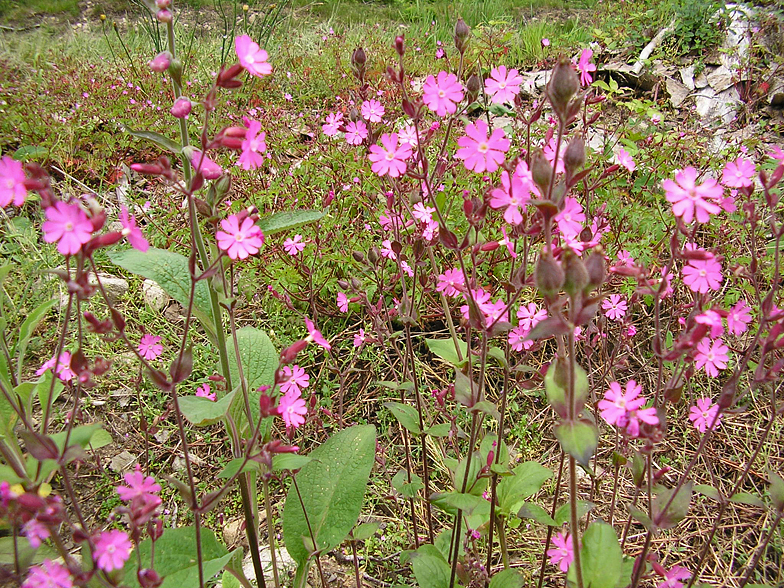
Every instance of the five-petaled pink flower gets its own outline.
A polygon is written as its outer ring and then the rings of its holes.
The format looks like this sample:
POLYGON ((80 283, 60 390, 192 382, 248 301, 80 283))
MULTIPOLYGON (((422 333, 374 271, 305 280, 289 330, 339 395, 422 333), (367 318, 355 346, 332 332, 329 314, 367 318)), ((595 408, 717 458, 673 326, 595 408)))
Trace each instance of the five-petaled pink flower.
POLYGON ((337 134, 341 125, 343 124, 343 114, 339 112, 337 113, 331 113, 327 115, 325 124, 322 125, 322 129, 325 135, 331 137, 337 134))
POLYGON ((73 588, 73 582, 68 568, 49 559, 45 559, 41 565, 35 566, 30 569, 30 573, 25 581, 22 585, 22 588, 73 588))
POLYGON ((141 338, 140 342, 137 348, 137 350, 144 359, 148 361, 152 361, 161 355, 163 347, 160 343, 162 339, 160 336, 156 336, 149 334, 144 334, 141 338))
POLYGON ((106 572, 110 572, 114 570, 121 569, 129 558, 132 548, 132 544, 128 536, 125 532, 114 529, 102 533, 94 540, 95 546, 93 557, 98 568, 106 572))
POLYGON ((636 169, 636 165, 631 155, 624 149, 620 148, 616 154, 616 163, 621 166, 625 168, 630 172, 632 172, 636 169))
POLYGON ((423 202, 417 202, 412 208, 412 216, 420 222, 427 223, 432 223, 433 221, 432 214, 437 211, 435 208, 426 206, 423 202))
POLYGON ((281 391, 285 394, 296 394, 297 396, 301 395, 301 391, 309 386, 309 376, 302 367, 296 365, 283 367, 282 372, 284 378, 280 386, 281 391))
POLYGON ((367 127, 364 121, 359 120, 355 122, 349 122, 346 127, 345 137, 347 142, 352 145, 360 145, 368 135, 367 127))
POLYGON ((14 205, 19 207, 24 203, 27 193, 24 183, 25 176, 22 164, 8 156, 3 156, 0 160, 0 208, 4 208, 13 202, 14 205))
POLYGON ((58 251, 63 255, 72 255, 78 253, 83 245, 89 241, 94 227, 85 213, 78 204, 74 203, 69 204, 59 201, 45 210, 47 220, 41 225, 45 241, 49 243, 56 242, 58 251))
POLYGON ((727 324, 729 332, 735 335, 739 335, 745 332, 748 328, 748 324, 752 322, 752 317, 749 308, 744 300, 740 300, 737 304, 730 309, 727 315, 727 324))
POLYGON ((714 339, 721 336, 723 334, 724 330, 722 319, 718 312, 709 309, 695 316, 695 321, 700 324, 710 327, 710 337, 714 339))
POLYGON ((458 268, 453 268, 447 270, 438 276, 438 280, 436 288, 438 292, 442 292, 445 296, 454 297, 461 293, 464 289, 465 279, 462 271, 458 268))
POLYGON ((505 153, 510 149, 510 143, 502 129, 495 129, 488 139, 488 126, 481 118, 474 123, 468 124, 466 128, 466 135, 458 139, 459 148, 456 153, 456 157, 463 160, 466 168, 477 173, 496 171, 505 159, 505 153))
POLYGON ((573 197, 567 196, 564 201, 563 209, 554 217, 556 223, 561 234, 567 237, 576 237, 583 229, 583 225, 586 219, 582 205, 573 197))
POLYGON ((456 112, 456 103, 460 102, 463 98, 463 90, 462 86, 454 74, 441 71, 435 77, 431 75, 427 77, 423 85, 423 101, 429 108, 439 116, 444 116, 447 114, 452 114, 456 112))
POLYGON ((602 302, 602 307, 605 312, 605 314, 610 320, 618 321, 622 320, 626 313, 628 306, 622 295, 617 294, 613 294, 602 302))
POLYGON ((216 401, 216 393, 211 391, 211 387, 208 383, 204 383, 202 386, 198 387, 196 391, 195 396, 207 399, 211 401, 216 401))
POLYGON ((27 539, 32 548, 37 549, 41 545, 43 541, 50 537, 50 532, 48 527, 36 518, 32 518, 22 526, 22 533, 27 539))
POLYGON ((34 374, 40 376, 49 369, 53 369, 60 380, 67 382, 74 378, 75 374, 71 369, 70 365, 71 361, 71 353, 68 351, 63 351, 59 356, 59 358, 53 357, 44 363, 34 374))
POLYGON ((520 86, 524 80, 519 74, 518 70, 514 69, 508 71, 504 65, 491 69, 490 77, 485 82, 485 91, 491 98, 491 102, 498 104, 511 103, 514 101, 515 97, 520 91, 520 86))
POLYGON ((504 218, 507 223, 515 225, 519 225, 523 219, 520 209, 525 210, 526 204, 530 198, 530 191, 529 184, 516 174, 509 176, 508 171, 501 171, 501 179, 502 187, 496 188, 491 192, 490 206, 494 209, 505 208, 504 214, 504 218))
POLYGON ((547 317, 547 311, 538 307, 536 303, 532 302, 525 305, 521 305, 517 311, 516 316, 520 320, 519 324, 527 331, 529 331, 540 322, 547 317))
POLYGON ((344 313, 348 312, 348 308, 349 302, 348 296, 342 292, 338 292, 337 297, 337 305, 340 311, 344 313))
POLYGON ((354 334, 353 343, 354 348, 359 348, 364 345, 366 338, 365 332, 363 328, 360 328, 358 332, 354 334))
POLYGON ((302 240, 303 239, 302 235, 298 234, 293 237, 285 240, 283 246, 285 251, 291 256, 296 256, 305 249, 306 245, 302 240))
POLYGON ((331 350, 331 345, 324 337, 320 331, 316 329, 314 324, 309 318, 305 317, 305 323, 309 334, 308 339, 314 342, 323 348, 328 351, 331 350))
POLYGON ((137 463, 135 471, 126 473, 124 477, 127 486, 118 486, 116 490, 118 494, 123 501, 135 503, 140 502, 157 505, 161 504, 161 500, 157 493, 161 491, 161 487, 152 476, 144 476, 139 465, 137 463))
POLYGON ((127 207, 122 205, 119 219, 122 226, 122 233, 128 240, 132 247, 142 252, 146 252, 149 248, 149 243, 144 236, 140 228, 137 226, 135 216, 129 214, 127 207))
POLYGON ((559 532, 552 537, 551 542, 553 546, 546 551, 549 563, 557 565, 562 572, 566 573, 574 558, 573 543, 572 544, 571 534, 559 532))
POLYGON ((729 348, 720 340, 716 340, 711 342, 706 338, 704 338, 697 344, 695 356, 694 355, 696 369, 704 368, 707 374, 712 377, 718 376, 719 370, 726 369, 729 358, 729 348))
POLYGON ((642 388, 635 380, 629 380, 626 385, 625 393, 618 382, 612 382, 609 388, 604 395, 604 399, 598 403, 602 418, 611 425, 626 426, 629 414, 641 408, 647 400, 641 396, 642 388))
POLYGON ((371 170, 380 176, 387 175, 394 178, 404 174, 407 167, 406 160, 411 157, 412 152, 410 144, 404 143, 398 146, 398 137, 396 133, 390 134, 382 134, 381 141, 383 147, 376 145, 371 145, 368 157, 372 163, 371 170))
POLYGON ((720 213, 721 207, 713 201, 722 199, 723 189, 713 178, 709 177, 700 185, 696 185, 697 170, 691 166, 677 172, 674 181, 669 179, 663 181, 663 186, 667 199, 673 206, 673 214, 682 219, 684 223, 691 223, 695 216, 699 223, 707 223, 710 219, 710 215, 720 213))
POLYGON ((750 187, 753 183, 752 179, 755 172, 755 164, 750 160, 741 156, 734 161, 729 162, 724 166, 721 183, 730 188, 735 188, 750 187))
POLYGON ((258 252, 264 241, 264 237, 260 228, 256 226, 251 218, 247 217, 240 224, 237 215, 232 215, 221 221, 222 231, 217 231, 216 236, 218 246, 221 250, 226 251, 229 257, 234 260, 238 259, 245 259, 250 255, 254 255, 258 252))
POLYGON ((596 71, 596 65, 590 62, 594 52, 590 49, 586 48, 582 52, 578 62, 578 68, 580 72, 580 79, 582 87, 592 84, 592 77, 590 72, 596 71))
POLYGON ((272 69, 271 65, 267 62, 268 56, 267 52, 261 49, 258 44, 251 39, 248 35, 242 35, 235 38, 235 49, 241 65, 252 75, 260 78, 271 73, 272 69))
POLYGON ((245 170, 256 169, 263 164, 264 158, 262 154, 267 150, 265 139, 267 134, 263 132, 259 133, 262 124, 258 121, 254 120, 249 123, 245 138, 242 143, 242 152, 237 163, 240 166, 245 170))
POLYGON ((720 425, 722 416, 717 414, 719 408, 717 404, 713 404, 712 400, 708 398, 701 398, 696 401, 696 405, 690 408, 689 419, 700 433, 704 433, 709 428, 716 428, 720 425))
POLYGON ((297 428, 305 422, 305 417, 307 414, 307 407, 305 402, 300 396, 299 389, 296 392, 284 394, 279 401, 278 411, 284 422, 287 429, 297 428))
POLYGON ((721 271, 721 264, 713 257, 709 259, 703 260, 690 259, 688 263, 682 270, 684 283, 694 292, 705 293, 711 290, 718 290, 723 279, 721 271))
POLYGON ((683 566, 675 565, 668 571, 664 569, 664 580, 657 585, 657 588, 683 588, 684 584, 680 580, 688 580, 691 576, 691 572, 683 566))
POLYGON ((385 111, 384 107, 378 100, 372 99, 363 101, 361 108, 361 114, 364 119, 370 122, 381 122, 385 111))

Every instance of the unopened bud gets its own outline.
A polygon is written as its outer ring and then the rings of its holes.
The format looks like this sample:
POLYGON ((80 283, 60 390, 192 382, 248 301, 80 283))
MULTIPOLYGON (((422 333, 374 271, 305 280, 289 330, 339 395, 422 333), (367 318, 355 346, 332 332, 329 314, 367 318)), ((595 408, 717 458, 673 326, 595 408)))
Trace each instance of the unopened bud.
POLYGON ((598 288, 603 282, 606 275, 604 255, 600 252, 594 251, 586 258, 585 265, 589 277, 588 286, 592 289, 598 288))
POLYGON ((160 9, 164 9, 169 8, 171 4, 171 0, 156 0, 156 7, 160 9))
POLYGON ((353 259, 359 263, 365 263, 365 256, 362 252, 358 251, 353 251, 352 254, 353 259))
POLYGON ((479 93, 481 89, 481 82, 476 74, 472 74, 467 81, 466 86, 467 93, 467 97, 468 105, 475 101, 478 97, 479 93))
POLYGON ((296 358, 299 352, 300 352, 306 348, 308 344, 308 341, 303 339, 297 341, 287 348, 281 352, 281 364, 287 365, 293 362, 296 358))
POLYGON ((162 9, 157 12, 156 17, 159 22, 168 24, 172 22, 173 18, 172 13, 166 9, 162 9))
POLYGON ((531 160, 531 171, 532 177, 544 198, 548 194, 550 182, 552 178, 553 168, 545 156, 541 149, 537 149, 533 154, 531 160))
POLYGON ((137 574, 137 578, 139 583, 142 588, 158 588, 162 584, 163 580, 154 569, 146 568, 138 571, 137 574))
POLYGON ((171 54, 167 51, 165 51, 160 53, 148 63, 150 69, 155 72, 164 72, 170 67, 171 63, 171 54))
POLYGON ((554 296, 560 291, 564 281, 564 272, 559 264, 549 252, 543 252, 540 256, 535 269, 534 275, 534 279, 536 286, 543 295, 550 297, 554 296))
POLYGON ((100 19, 102 22, 106 20, 106 16, 105 14, 101 14, 100 17, 100 19))
POLYGON ((571 296, 581 293, 589 282, 589 275, 582 260, 571 249, 566 249, 562 255, 562 267, 564 274, 564 290, 571 296))
POLYGON ((565 168, 569 174, 573 174, 583 166, 585 162, 585 147, 583 139, 578 136, 571 141, 565 151, 563 158, 565 168))
POLYGON ((373 246, 369 251, 367 256, 371 266, 376 266, 380 257, 380 253, 377 247, 373 246))
POLYGON ((356 76, 361 79, 364 77, 366 60, 367 59, 366 55, 364 51, 361 47, 356 48, 351 56, 351 62, 352 68, 356 76))
POLYGON ((192 109, 192 104, 189 99, 184 97, 179 97, 174 103, 170 111, 172 115, 176 118, 184 118, 189 115, 192 109))
POLYGON ((404 35, 400 35, 395 38, 394 45, 395 49, 399 56, 403 56, 405 52, 405 42, 404 35))
POLYGON ((192 147, 186 147, 183 151, 189 158, 194 169, 202 174, 204 178, 209 180, 216 179, 223 174, 223 169, 216 163, 210 159, 199 150, 192 147))
POLYGON ((565 120, 569 102, 574 95, 580 88, 580 83, 569 59, 565 57, 561 57, 553 70, 551 79, 546 89, 546 93, 556 113, 560 119, 565 120))
POLYGON ((456 49, 462 54, 467 47, 467 41, 471 34, 471 30, 462 18, 458 18, 454 31, 454 40, 456 49))

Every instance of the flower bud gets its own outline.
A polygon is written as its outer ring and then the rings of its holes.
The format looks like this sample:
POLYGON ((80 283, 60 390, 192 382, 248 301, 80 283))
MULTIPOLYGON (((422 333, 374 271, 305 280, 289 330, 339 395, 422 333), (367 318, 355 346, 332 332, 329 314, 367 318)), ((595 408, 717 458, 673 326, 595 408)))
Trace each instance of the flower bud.
POLYGON ((580 89, 580 83, 569 59, 565 57, 561 57, 553 70, 550 81, 546 89, 546 93, 557 115, 564 121, 569 102, 574 94, 580 89))
POLYGON ((172 13, 166 9, 162 9, 157 12, 156 17, 159 22, 167 24, 172 22, 173 18, 172 13))
POLYGON ((583 292, 589 281, 589 275, 584 263, 572 250, 566 249, 561 256, 562 260, 562 267, 564 274, 564 289, 571 297, 583 292))
POLYGON ((172 55, 167 51, 165 51, 160 53, 148 63, 149 68, 153 71, 158 73, 166 71, 171 65, 171 61, 172 55))
POLYGON ((170 111, 172 115, 176 118, 185 118, 191 112, 192 108, 192 103, 188 98, 184 97, 179 97, 174 103, 170 111))
POLYGON ((578 136, 571 141, 565 151, 563 158, 565 168, 570 175, 582 168, 585 162, 585 147, 583 139, 578 136))
POLYGON ((594 251, 586 258, 585 265, 589 277, 588 286, 592 289, 598 288, 603 282, 606 275, 604 255, 598 251, 594 251))
POLYGON ((400 35, 395 38, 394 45, 395 49, 399 56, 403 56, 405 52, 405 42, 404 35, 400 35))
POLYGON ((533 154, 531 160, 531 173, 534 181, 543 197, 546 197, 552 177, 553 168, 544 155, 541 149, 537 149, 533 154))
POLYGON ((351 56, 351 62, 352 68, 356 76, 361 79, 364 77, 366 60, 367 59, 366 55, 364 51, 361 47, 356 48, 351 56))
POLYGON ((471 30, 462 18, 458 18, 454 31, 454 38, 455 46, 462 55, 467 47, 467 41, 471 34, 471 30))
POLYGON ((156 0, 156 7, 160 9, 164 9, 169 8, 171 4, 171 0, 156 0))
POLYGON ((158 588, 162 584, 163 580, 154 569, 147 568, 137 571, 137 577, 139 583, 142 588, 158 588))
POLYGON ((466 84, 466 93, 468 105, 475 101, 478 97, 479 93, 481 89, 481 82, 476 74, 472 74, 469 78, 466 84))
POLYGON ((204 178, 209 180, 216 179, 223 174, 223 169, 216 163, 210 159, 199 150, 192 147, 185 147, 184 152, 189 158, 195 171, 200 171, 204 178))
POLYGON ((377 264, 380 257, 380 252, 376 246, 372 246, 368 253, 368 259, 371 265, 371 266, 375 267, 377 264))
POLYGON ((362 252, 358 251, 353 251, 352 254, 353 259, 359 263, 365 263, 365 256, 362 252))
POLYGON ((564 282, 564 272, 561 268, 560 264, 554 259, 551 253, 547 252, 543 252, 538 259, 534 274, 534 279, 536 286, 543 295, 551 298, 559 293, 564 282))

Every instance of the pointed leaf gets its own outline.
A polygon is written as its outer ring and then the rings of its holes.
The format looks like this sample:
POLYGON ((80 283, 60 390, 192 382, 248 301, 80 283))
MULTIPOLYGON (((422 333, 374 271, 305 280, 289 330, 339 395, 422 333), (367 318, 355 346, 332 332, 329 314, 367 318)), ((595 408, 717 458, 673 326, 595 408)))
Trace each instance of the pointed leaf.
POLYGON ((16 345, 11 349, 11 356, 17 355, 17 381, 21 381, 24 357, 30 340, 35 330, 40 323, 46 316, 50 309, 59 301, 55 298, 44 302, 38 306, 31 312, 27 316, 22 324, 19 328, 19 333, 16 345))
POLYGON ((185 396, 179 397, 178 401, 181 412, 189 422, 196 426, 208 426, 216 423, 226 416, 237 390, 236 389, 216 402, 208 399, 209 398, 194 396, 185 396))
POLYGON ((522 588, 524 584, 524 578, 522 574, 516 570, 509 568, 496 573, 491 579, 489 584, 489 588, 522 588))
POLYGON ((424 339, 427 345, 429 350, 438 357, 454 366, 459 367, 463 365, 467 362, 467 347, 464 341, 458 339, 458 344, 463 360, 459 359, 453 339, 424 339))
MULTIPOLYGON (((252 327, 242 327, 237 332, 237 342, 242 360, 243 372, 247 382, 249 390, 254 390, 263 385, 272 386, 274 382, 275 372, 278 366, 278 355, 272 342, 263 330, 252 327)), ((236 355, 231 353, 230 363, 232 384, 236 386, 240 385, 239 374, 236 362, 236 355)))
POLYGON ((673 527, 686 517, 689 508, 692 491, 692 481, 687 481, 679 490, 677 494, 665 512, 664 509, 673 493, 674 489, 660 489, 653 501, 653 521, 659 528, 666 529, 673 527))
POLYGON ((734 503, 739 504, 743 504, 752 506, 756 506, 764 509, 766 506, 764 502, 758 497, 752 494, 743 492, 739 492, 731 496, 729 500, 734 503))
POLYGON ((779 512, 784 512, 784 479, 778 474, 769 468, 768 472, 770 480, 770 490, 771 501, 775 509, 779 512))
MULTIPOLYGON (((570 519, 570 503, 565 503, 556 510, 554 517, 553 517, 557 526, 562 525, 570 519)), ((578 520, 584 516, 594 508, 595 504, 589 501, 578 500, 576 504, 577 510, 577 516, 578 520)))
POLYGON ((294 229, 304 225, 318 221, 324 216, 323 212, 312 210, 294 210, 275 213, 260 220, 258 224, 265 236, 269 236, 281 232, 294 229))
POLYGON ((555 434, 565 452, 573 457, 580 464, 587 467, 598 445, 598 432, 595 425, 582 421, 563 421, 555 426, 555 434))
POLYGON ((542 524, 550 526, 557 526, 556 521, 547 513, 543 507, 533 503, 524 503, 517 514, 518 517, 531 519, 542 524))
POLYGON ((514 475, 505 477, 499 482, 497 489, 497 495, 500 511, 505 514, 509 514, 519 509, 521 504, 525 499, 539 491, 546 480, 553 476, 552 471, 536 462, 529 461, 514 467, 514 475))
POLYGON ((125 131, 132 136, 148 140, 154 143, 163 149, 168 151, 178 156, 182 153, 182 146, 178 143, 158 133, 150 131, 136 131, 129 129, 126 126, 125 131))
POLYGON ((411 557, 412 570, 420 588, 449 588, 450 572, 450 568, 438 549, 432 545, 422 545, 411 557))
POLYGON ((417 494, 420 490, 424 489, 424 485, 421 478, 414 472, 411 473, 411 483, 408 482, 408 474, 404 469, 400 469, 391 480, 393 488, 407 499, 416 498, 417 494))
POLYGON ((410 432, 415 435, 418 435, 422 432, 419 425, 419 419, 418 414, 415 408, 409 405, 403 404, 399 402, 390 402, 384 402, 384 406, 391 411, 399 423, 410 432))
MULTIPOLYGON (((623 568, 623 555, 615 531, 609 524, 599 521, 594 521, 589 526, 582 538, 582 546, 580 551, 582 568, 583 583, 586 588, 615 588, 622 576, 623 568)), ((570 567, 569 574, 570 578, 576 577, 576 570, 570 567)))

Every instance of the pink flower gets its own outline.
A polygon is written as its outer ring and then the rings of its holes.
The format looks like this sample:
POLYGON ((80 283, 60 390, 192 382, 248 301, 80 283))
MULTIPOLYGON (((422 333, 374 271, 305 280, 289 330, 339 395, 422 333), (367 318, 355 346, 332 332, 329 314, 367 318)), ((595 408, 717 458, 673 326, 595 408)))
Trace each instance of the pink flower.
POLYGON ((548 47, 550 46, 550 42, 549 38, 543 38, 542 37, 541 42, 542 47, 548 47))
POLYGON ((552 537, 551 542, 553 547, 545 551, 550 563, 554 565, 558 565, 560 570, 566 574, 574 558, 573 544, 570 534, 566 534, 559 532, 552 537))
POLYGON ((150 334, 144 334, 141 338, 140 342, 137 348, 137 350, 144 359, 148 361, 152 361, 161 355, 163 348, 160 342, 163 339, 159 336, 155 336, 150 334))
POLYGON ((705 293, 711 290, 718 290, 723 279, 721 272, 721 264, 714 258, 704 260, 689 260, 688 264, 682 269, 684 283, 694 292, 705 293))
POLYGON ((665 191, 667 201, 673 204, 673 214, 682 219, 684 223, 691 223, 695 215, 698 223, 707 223, 710 219, 710 215, 719 213, 721 209, 714 201, 722 198, 723 190, 714 178, 708 177, 700 186, 696 185, 697 170, 691 166, 677 172, 675 177, 675 181, 668 179, 663 182, 663 187, 665 191))
POLYGON ((264 238, 260 228, 247 216, 240 225, 237 215, 232 215, 221 221, 221 226, 224 231, 217 231, 216 236, 218 246, 221 250, 226 251, 229 257, 234 260, 238 259, 245 259, 250 255, 255 255, 263 244, 264 238))
POLYGON ((416 127, 413 125, 409 125, 400 130, 398 134, 398 138, 401 144, 409 144, 412 148, 416 148, 418 144, 416 127))
POLYGON ((626 313, 628 306, 622 295, 616 294, 611 294, 609 299, 605 299, 602 303, 602 307, 605 312, 605 314, 610 320, 618 321, 622 320, 626 313))
POLYGON ((48 369, 53 369, 55 374, 63 381, 67 382, 74 378, 76 374, 70 369, 71 355, 70 351, 63 351, 57 360, 54 356, 43 364, 34 374, 41 377, 48 369))
POLYGON ((626 336, 630 338, 635 336, 637 332, 637 330, 635 326, 634 325, 630 325, 627 330, 626 332, 626 336))
POLYGON ((392 247, 391 240, 387 239, 382 242, 382 246, 381 253, 382 257, 384 257, 394 261, 398 258, 392 247))
POLYGON ((715 338, 720 337, 724 331, 722 319, 720 315, 715 310, 707 310, 696 316, 695 320, 698 324, 702 324, 710 327, 710 337, 715 338))
POLYGON ((408 165, 404 162, 412 155, 411 146, 405 143, 398 146, 398 137, 396 133, 390 134, 383 134, 381 138, 382 147, 375 145, 371 145, 368 157, 372 163, 371 170, 379 176, 388 175, 394 178, 403 175, 408 165))
POLYGON ((654 426, 659 425, 659 420, 655 408, 652 407, 629 412, 624 420, 623 424, 619 423, 619 426, 624 427, 625 434, 633 438, 639 437, 640 433, 640 423, 641 421, 654 426))
POLYGON ((222 167, 213 161, 199 150, 191 148, 190 151, 190 162, 195 171, 200 171, 205 179, 210 180, 219 178, 223 173, 222 167))
MULTIPOLYGON (((166 71, 171 65, 171 61, 172 55, 167 51, 159 53, 155 58, 148 62, 148 66, 151 71, 159 73, 166 71)), ((129 87, 133 86, 129 82, 129 87)))
POLYGON ((128 240, 132 247, 142 252, 146 252, 149 248, 149 243, 144 236, 141 230, 136 224, 135 216, 129 215, 127 207, 121 206, 120 221, 123 228, 122 233, 128 240))
POLYGON ((633 172, 636 168, 636 164, 630 154, 624 149, 620 148, 616 155, 616 163, 621 166, 626 168, 629 172, 633 172))
POLYGON ((305 249, 306 245, 302 240, 303 239, 302 235, 298 234, 293 237, 285 240, 283 246, 285 251, 291 256, 296 256, 305 249))
POLYGON ((309 333, 308 339, 309 339, 328 351, 331 350, 331 346, 327 340, 325 339, 320 331, 316 329, 314 324, 309 318, 305 317, 305 321, 306 327, 309 333))
POLYGON ((587 48, 583 50, 578 63, 578 68, 580 72, 580 79, 582 87, 592 84, 592 79, 590 72, 596 71, 596 66, 589 61, 593 55, 593 51, 587 48))
POLYGON ((148 504, 161 504, 161 499, 156 494, 161 491, 161 486, 157 484, 154 478, 150 476, 144 476, 141 472, 141 467, 137 464, 134 472, 129 472, 124 475, 125 482, 129 486, 119 486, 115 489, 122 500, 128 502, 142 502, 148 504))
POLYGON ((338 292, 337 297, 337 305, 340 311, 344 313, 348 312, 348 308, 349 300, 346 294, 342 292, 338 292))
POLYGON ((585 216, 582 205, 573 197, 567 196, 565 199, 563 208, 554 218, 560 233, 566 237, 575 237, 579 235, 583 228, 583 224, 585 221, 585 216))
POLYGON ((749 308, 744 300, 740 300, 735 306, 731 308, 727 316, 727 324, 729 332, 735 335, 739 335, 747 331, 748 327, 747 325, 752 322, 752 317, 749 308))
POLYGON ((463 99, 463 89, 456 76, 441 70, 435 79, 432 75, 427 77, 423 85, 423 101, 429 108, 439 116, 443 117, 447 114, 452 114, 456 112, 456 103, 463 99))
POLYGON ((208 383, 204 383, 202 386, 198 387, 196 391, 195 396, 207 399, 211 401, 216 401, 216 393, 211 391, 211 387, 208 383))
POLYGON ((544 146, 543 151, 545 158, 550 164, 556 167, 556 173, 560 174, 565 172, 563 160, 564 151, 563 146, 558 154, 558 159, 556 164, 556 153, 557 141, 556 137, 552 137, 546 146, 544 146))
POLYGON ((528 350, 534 345, 535 341, 526 338, 530 330, 525 328, 522 322, 520 322, 517 327, 513 328, 508 335, 508 341, 511 348, 515 351, 522 351, 523 349, 528 350))
POLYGON ((784 164, 784 150, 782 150, 780 146, 774 146, 773 150, 768 155, 779 162, 779 164, 784 164))
POLYGON ((355 348, 359 348, 363 346, 366 338, 364 329, 360 328, 358 333, 355 334, 353 340, 353 345, 355 348))
POLYGON ((352 145, 359 145, 368 137, 368 132, 366 124, 362 120, 354 122, 349 122, 346 127, 345 137, 347 142, 352 145))
POLYGON ((456 153, 456 157, 463 160, 466 168, 478 173, 496 171, 505 159, 505 153, 510 149, 510 143, 502 129, 494 129, 488 140, 488 126, 481 118, 466 127, 466 136, 460 137, 457 142, 460 147, 456 153))
POLYGON ((721 422, 721 415, 717 417, 719 405, 713 403, 710 398, 701 398, 696 401, 696 405, 690 408, 689 419, 700 433, 704 433, 709 428, 717 428, 721 422))
POLYGON ((249 124, 245 137, 242 143, 242 152, 237 163, 240 166, 245 170, 256 169, 263 164, 264 158, 261 154, 265 152, 267 148, 265 140, 266 132, 259 133, 261 126, 261 122, 253 120, 249 124))
POLYGON ((511 178, 506 170, 501 172, 501 178, 502 188, 495 188, 491 194, 490 206, 495 209, 505 208, 504 214, 504 218, 507 223, 515 225, 519 225, 523 219, 520 209, 525 209, 527 203, 530 198, 530 192, 528 184, 521 178, 514 173, 511 178))
POLYGON ((520 86, 524 81, 515 68, 508 71, 504 65, 491 69, 490 77, 485 82, 485 91, 491 98, 491 102, 498 104, 511 103, 514 101, 515 97, 520 91, 520 86))
POLYGON ((741 156, 734 161, 727 163, 723 170, 721 183, 730 188, 736 188, 749 187, 753 185, 752 179, 756 171, 754 163, 748 159, 741 156))
POLYGON ((729 348, 720 340, 716 340, 711 343, 706 337, 697 344, 697 351, 694 357, 696 370, 704 367, 707 374, 712 377, 718 376, 719 370, 726 369, 729 358, 729 348))
POLYGON ((634 265, 634 259, 630 253, 626 250, 622 250, 617 253, 617 258, 620 264, 624 265, 628 265, 630 266, 634 265))
POLYGON ((72 588, 73 584, 69 570, 64 566, 49 559, 45 559, 42 564, 31 568, 30 573, 25 581, 22 585, 22 588, 72 588))
POLYGON ((72 255, 78 253, 83 245, 89 241, 94 227, 85 213, 77 203, 69 204, 59 201, 52 206, 46 209, 46 220, 42 226, 45 241, 49 243, 56 242, 58 251, 63 255, 72 255))
POLYGON ((32 548, 37 549, 41 544, 45 540, 50 536, 49 528, 34 517, 26 523, 22 528, 22 534, 27 538, 29 543, 32 548))
POLYGON ((95 549, 93 553, 93 557, 98 567, 105 572, 110 572, 114 570, 121 569, 130 556, 132 544, 126 533, 116 529, 101 533, 95 540, 95 549))
POLYGON ((298 389, 297 392, 285 394, 280 397, 278 411, 284 422, 287 429, 296 428, 305 423, 305 417, 307 414, 307 407, 305 401, 301 398, 298 389))
POLYGON ((302 389, 309 387, 309 375, 299 365, 294 365, 291 367, 285 365, 282 371, 284 378, 280 385, 281 391, 285 394, 295 394, 300 397, 302 389))
POLYGON ((623 428, 627 424, 629 413, 636 411, 644 405, 646 401, 641 395, 642 390, 641 386, 637 384, 635 380, 629 380, 626 385, 626 392, 624 393, 619 383, 615 381, 611 383, 609 389, 605 392, 603 400, 599 401, 598 407, 601 411, 602 418, 611 425, 617 425, 623 428))
POLYGON ((27 193, 25 186, 24 187, 25 176, 22 163, 15 160, 8 156, 3 156, 0 160, 0 208, 4 208, 12 202, 15 206, 19 207, 24 203, 27 193))
POLYGON ((271 64, 267 63, 268 55, 266 51, 260 49, 259 45, 252 40, 248 35, 242 35, 235 38, 235 50, 241 65, 252 75, 260 78, 272 72, 271 64))
POLYGON ((664 580, 657 585, 657 588, 681 588, 685 585, 679 580, 685 580, 691 578, 691 572, 683 566, 675 565, 668 571, 664 570, 664 580))
POLYGON ((447 270, 438 276, 438 280, 436 288, 438 292, 443 292, 444 296, 455 297, 463 291, 465 282, 464 276, 460 268, 453 268, 447 270))
POLYGON ((544 309, 539 309, 536 303, 532 302, 525 305, 521 305, 516 314, 517 318, 520 319, 520 324, 526 331, 530 331, 537 324, 547 317, 547 311, 544 309))
POLYGON ((322 129, 325 135, 331 137, 335 135, 339 132, 339 128, 342 124, 343 118, 343 114, 338 112, 339 113, 330 113, 326 118, 326 123, 322 125, 322 129))
POLYGON ((174 103, 169 112, 176 118, 184 118, 189 115, 192 109, 192 103, 188 98, 184 97, 179 97, 174 103))
POLYGON ((385 111, 384 106, 378 101, 374 99, 362 101, 361 112, 362 117, 370 122, 381 122, 385 111))
POLYGON ((435 208, 426 206, 423 202, 419 202, 413 205, 412 214, 416 220, 420 222, 427 223, 433 222, 432 214, 437 210, 435 208))

